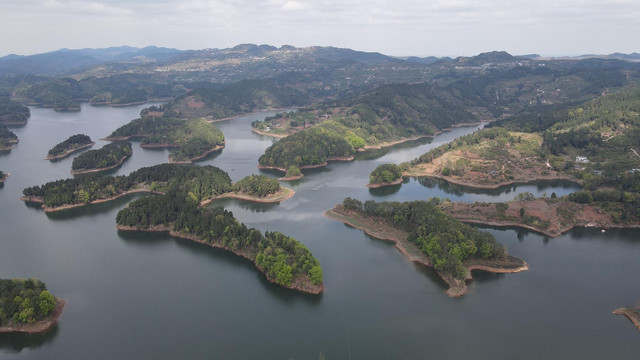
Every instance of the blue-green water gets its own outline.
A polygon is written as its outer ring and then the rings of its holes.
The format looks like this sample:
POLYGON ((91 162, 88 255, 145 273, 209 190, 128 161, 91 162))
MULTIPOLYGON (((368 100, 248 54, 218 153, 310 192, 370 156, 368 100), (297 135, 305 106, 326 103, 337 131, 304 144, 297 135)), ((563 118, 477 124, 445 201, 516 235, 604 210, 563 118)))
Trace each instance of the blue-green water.
MULTIPOLYGON (((615 308, 640 306, 640 232, 636 230, 610 230, 578 229, 552 240, 531 232, 488 229, 511 253, 529 262, 531 270, 515 274, 490 274, 476 271, 468 294, 457 300, 444 295, 445 286, 431 270, 412 264, 390 244, 369 238, 360 231, 322 217, 322 212, 350 195, 361 200, 398 201, 443 197, 463 201, 505 201, 522 191, 563 195, 575 190, 575 185, 560 183, 515 186, 490 192, 472 192, 468 189, 413 179, 399 187, 371 191, 365 187, 369 172, 381 163, 405 161, 477 128, 460 128, 436 137, 372 154, 363 154, 355 162, 330 164, 327 168, 306 171, 304 179, 288 184, 297 195, 278 206, 227 200, 213 204, 230 209, 240 221, 263 230, 279 230, 304 242, 323 265, 326 290, 321 296, 303 295, 268 283, 252 264, 231 254, 161 234, 118 232, 115 228, 115 213, 135 197, 48 215, 19 200, 22 188, 69 176, 72 157, 53 163, 43 160, 49 148, 73 134, 85 133, 97 140, 135 117, 143 106, 126 108, 93 108, 84 104, 80 113, 65 114, 32 107, 32 116, 26 126, 13 129, 21 141, 11 152, 0 154, 0 170, 13 174, 0 190, 0 278, 35 277, 44 281, 52 292, 68 302, 57 327, 42 336, 0 335, 0 359, 316 359, 321 352, 328 359, 634 359, 640 351, 639 333, 625 317, 610 314, 615 308)), ((257 171, 257 159, 274 140, 250 132, 250 122, 273 113, 268 112, 217 123, 227 138, 227 148, 200 163, 219 166, 236 180, 257 171)), ((167 161, 168 151, 142 149, 135 143, 133 156, 114 174, 126 174, 138 168, 167 161)))

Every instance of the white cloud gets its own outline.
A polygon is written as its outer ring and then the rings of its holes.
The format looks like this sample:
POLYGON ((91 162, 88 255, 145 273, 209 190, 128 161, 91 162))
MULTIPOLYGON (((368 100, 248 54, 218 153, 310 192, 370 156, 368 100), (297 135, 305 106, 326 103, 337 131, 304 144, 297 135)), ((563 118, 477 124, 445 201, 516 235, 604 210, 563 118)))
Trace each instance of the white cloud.
POLYGON ((137 46, 150 44, 182 48, 224 47, 246 42, 304 46, 313 45, 333 45, 397 55, 462 55, 501 48, 514 53, 536 52, 552 54, 623 51, 640 51, 640 44, 632 37, 619 35, 639 33, 640 2, 629 0, 545 0, 533 1, 511 0, 426 0, 350 0, 195 0, 189 1, 167 0, 3 0, 3 10, 0 14, 0 29, 1 33, 20 34, 3 43, 2 53, 30 53, 52 50, 58 47, 97 47, 126 44, 137 46))

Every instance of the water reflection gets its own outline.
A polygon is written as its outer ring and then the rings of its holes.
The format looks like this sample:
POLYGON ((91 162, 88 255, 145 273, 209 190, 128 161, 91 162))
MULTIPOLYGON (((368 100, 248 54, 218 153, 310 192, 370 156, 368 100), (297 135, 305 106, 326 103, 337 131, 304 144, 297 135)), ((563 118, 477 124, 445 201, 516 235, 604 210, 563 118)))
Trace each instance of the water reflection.
POLYGON ((18 354, 25 349, 33 350, 41 347, 45 344, 53 341, 59 332, 59 324, 55 324, 51 329, 43 333, 31 334, 18 333, 0 334, 0 353, 18 354))
POLYGON ((400 191, 402 184, 398 184, 398 185, 379 187, 381 188, 371 188, 370 187, 369 192, 372 196, 379 197, 385 197, 396 193, 400 191))
POLYGON ((514 195, 520 192, 528 191, 537 193, 537 195, 545 197, 551 194, 546 192, 555 192, 559 197, 580 189, 579 185, 573 182, 565 180, 540 180, 528 183, 519 183, 502 186, 495 189, 481 189, 450 183, 443 179, 424 177, 412 178, 423 186, 430 189, 436 188, 448 194, 452 194, 461 197, 466 194, 476 194, 497 197, 506 194, 514 193, 514 195))

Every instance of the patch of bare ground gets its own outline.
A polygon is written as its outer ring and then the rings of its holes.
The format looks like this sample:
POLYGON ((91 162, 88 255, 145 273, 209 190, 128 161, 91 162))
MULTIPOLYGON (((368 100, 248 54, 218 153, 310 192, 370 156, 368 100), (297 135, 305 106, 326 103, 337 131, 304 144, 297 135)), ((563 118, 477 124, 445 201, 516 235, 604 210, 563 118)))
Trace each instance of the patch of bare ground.
POLYGON ((640 330, 640 312, 637 311, 629 308, 619 308, 615 310, 614 309, 613 314, 624 315, 640 330))
POLYGON ((640 226, 634 223, 624 224, 618 224, 614 223, 610 214, 603 209, 587 204, 579 204, 567 201, 544 199, 537 199, 528 201, 514 201, 506 203, 507 209, 498 209, 500 203, 491 203, 477 202, 473 203, 453 202, 443 202, 441 206, 442 210, 463 222, 502 227, 517 227, 529 229, 553 237, 558 236, 576 227, 617 228, 632 228, 640 226), (525 210, 521 216, 521 209, 525 210))
MULTIPOLYGON (((390 241, 394 243, 396 248, 411 261, 433 268, 433 265, 428 256, 421 251, 413 244, 407 240, 408 232, 385 225, 380 219, 364 216, 352 211, 346 210, 340 203, 331 209, 324 212, 323 215, 330 219, 342 222, 355 228, 362 230, 369 235, 377 239, 390 241)), ((472 281, 471 270, 480 270, 499 273, 507 273, 518 272, 528 270, 528 264, 522 260, 511 256, 507 258, 495 261, 493 260, 471 259, 467 260, 463 264, 467 269, 467 277, 463 280, 457 279, 437 271, 438 274, 450 287, 445 293, 451 297, 459 297, 464 295, 468 289, 465 281, 472 281)))

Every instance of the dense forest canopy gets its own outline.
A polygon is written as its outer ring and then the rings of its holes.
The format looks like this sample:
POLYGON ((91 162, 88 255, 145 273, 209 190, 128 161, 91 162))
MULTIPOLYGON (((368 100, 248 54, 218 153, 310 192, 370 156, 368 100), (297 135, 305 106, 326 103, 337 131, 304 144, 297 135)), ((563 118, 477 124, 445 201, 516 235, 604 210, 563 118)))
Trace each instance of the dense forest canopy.
POLYGON ((48 151, 48 156, 56 156, 61 154, 67 151, 75 149, 92 143, 92 141, 90 137, 84 134, 77 134, 71 136, 64 141, 56 145, 48 151))
POLYGON ((131 143, 124 141, 119 141, 108 144, 97 150, 90 150, 74 158, 72 165, 72 170, 77 171, 89 170, 107 168, 118 164, 131 155, 132 152, 131 143))
POLYGON ((11 131, 3 124, 0 124, 0 148, 8 147, 17 142, 18 140, 17 136, 11 131))
POLYGON ((375 169, 371 172, 370 177, 369 184, 379 184, 390 183, 399 179, 402 179, 402 170, 400 166, 393 164, 382 164, 375 169))
POLYGON ((9 97, 4 96, 0 95, 0 123, 23 123, 27 121, 30 116, 30 112, 29 108, 15 101, 9 99, 9 97))
POLYGON ((23 194, 27 197, 41 198, 45 206, 52 207, 67 205, 87 203, 96 200, 111 198, 127 191, 146 186, 152 191, 164 192, 171 188, 178 188, 184 190, 189 197, 198 201, 228 192, 232 190, 232 183, 227 173, 213 166, 192 166, 176 164, 161 164, 149 167, 144 167, 127 175, 111 176, 99 174, 90 174, 49 182, 41 186, 28 187, 23 190, 23 194))
POLYGON ((171 161, 188 161, 224 144, 224 135, 217 127, 201 118, 186 120, 165 116, 143 116, 117 129, 109 135, 108 139, 131 138, 142 138, 141 143, 143 147, 155 147, 164 146, 171 147, 170 155, 171 161))
POLYGON ((56 309, 56 299, 47 289, 44 283, 36 279, 0 279, 0 326, 27 324, 31 324, 46 318, 56 309))
POLYGON ((281 189, 280 184, 277 180, 264 175, 256 175, 252 174, 233 184, 233 191, 260 197, 264 197, 275 193, 281 189))
POLYGON ((364 203, 351 198, 344 198, 343 205, 346 210, 372 217, 388 225, 409 232, 408 240, 429 257, 436 270, 459 279, 464 279, 466 271, 462 263, 468 258, 499 259, 504 258, 508 255, 505 247, 499 243, 489 234, 461 222, 441 211, 438 205, 438 199, 433 199, 429 201, 393 202, 377 202, 369 200, 364 203))
POLYGON ((354 147, 340 135, 321 127, 317 127, 299 132, 278 141, 265 150, 265 153, 259 159, 259 164, 265 166, 272 166, 280 168, 287 169, 291 166, 301 167, 307 165, 314 165, 326 162, 329 158, 336 157, 347 157, 352 156, 355 152, 354 147))

